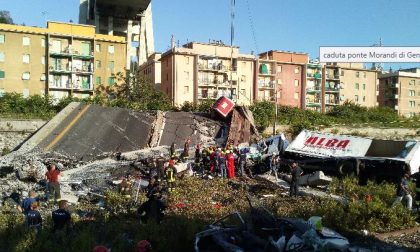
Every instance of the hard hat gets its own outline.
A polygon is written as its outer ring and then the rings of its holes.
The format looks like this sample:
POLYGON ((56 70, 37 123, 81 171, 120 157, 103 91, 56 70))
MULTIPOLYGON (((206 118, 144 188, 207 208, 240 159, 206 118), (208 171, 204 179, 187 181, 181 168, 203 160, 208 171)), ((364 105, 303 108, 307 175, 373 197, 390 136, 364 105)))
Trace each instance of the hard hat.
POLYGON ((169 165, 174 165, 174 160, 172 159, 169 160, 169 165))

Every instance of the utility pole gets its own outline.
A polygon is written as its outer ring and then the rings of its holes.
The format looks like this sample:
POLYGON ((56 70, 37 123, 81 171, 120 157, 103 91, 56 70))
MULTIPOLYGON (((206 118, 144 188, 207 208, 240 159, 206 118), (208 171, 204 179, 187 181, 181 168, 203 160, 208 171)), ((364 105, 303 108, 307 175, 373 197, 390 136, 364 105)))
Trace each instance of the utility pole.
POLYGON ((276 124, 278 116, 278 112, 277 95, 278 93, 277 89, 277 85, 273 85, 275 86, 274 96, 276 97, 274 97, 275 107, 275 116, 273 124, 273 135, 276 135, 276 124))
POLYGON ((231 55, 230 62, 231 66, 230 73, 230 89, 231 93, 230 97, 233 101, 233 69, 234 71, 233 62, 233 50, 234 32, 234 27, 235 9, 235 1, 237 0, 231 0, 231 39, 230 43, 231 51, 231 55))

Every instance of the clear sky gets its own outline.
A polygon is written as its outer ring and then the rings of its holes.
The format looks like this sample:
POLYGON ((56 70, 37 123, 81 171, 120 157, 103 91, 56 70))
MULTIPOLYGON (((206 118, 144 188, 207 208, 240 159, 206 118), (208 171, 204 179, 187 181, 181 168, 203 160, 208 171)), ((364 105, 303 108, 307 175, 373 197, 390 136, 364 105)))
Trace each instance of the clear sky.
MULTIPOLYGON (((263 52, 271 49, 304 52, 309 53, 311 58, 318 57, 319 46, 369 46, 378 42, 381 37, 383 44, 389 46, 420 46, 420 0, 320 0, 316 1, 306 0, 236 0, 235 45, 241 46, 241 52, 248 53, 252 51, 263 52), (252 26, 255 32, 255 43, 253 38, 252 26)), ((228 44, 230 40, 230 0, 154 0, 153 6, 155 41, 156 51, 164 51, 169 47, 171 34, 182 44, 188 41, 208 42, 210 39, 221 40, 228 44)), ((0 0, 0 9, 9 10, 15 22, 21 24, 40 26, 45 26, 46 19, 66 22, 70 20, 78 22, 78 8, 79 0, 0 0)), ((396 64, 392 67, 406 67, 415 65, 396 64)))

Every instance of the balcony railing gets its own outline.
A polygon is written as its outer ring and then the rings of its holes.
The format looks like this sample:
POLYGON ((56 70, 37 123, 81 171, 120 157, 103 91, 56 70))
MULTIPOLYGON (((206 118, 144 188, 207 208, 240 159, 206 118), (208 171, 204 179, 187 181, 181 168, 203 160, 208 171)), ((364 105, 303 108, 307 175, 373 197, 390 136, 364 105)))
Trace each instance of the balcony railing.
POLYGON ((67 82, 64 83, 51 81, 49 83, 49 88, 58 89, 77 90, 82 90, 91 91, 92 89, 92 85, 89 83, 87 83, 79 85, 75 83, 67 82))
MULTIPOLYGON (((221 64, 198 64, 198 66, 200 70, 217 71, 224 71, 222 72, 228 71, 230 70, 228 66, 221 64)), ((233 69, 233 71, 236 71, 236 69, 233 69)))

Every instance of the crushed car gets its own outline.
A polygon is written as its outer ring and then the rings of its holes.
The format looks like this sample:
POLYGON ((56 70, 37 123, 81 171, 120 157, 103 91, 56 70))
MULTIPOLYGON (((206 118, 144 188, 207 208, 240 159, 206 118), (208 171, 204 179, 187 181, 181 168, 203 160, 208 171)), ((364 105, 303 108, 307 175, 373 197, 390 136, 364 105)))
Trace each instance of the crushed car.
POLYGON ((208 226, 208 229, 196 234, 194 247, 196 252, 225 251, 260 251, 262 252, 279 251, 348 251, 350 245, 348 240, 338 233, 328 228, 322 226, 320 217, 312 217, 307 221, 301 219, 289 218, 275 218, 267 209, 260 207, 254 208, 251 204, 251 211, 249 217, 245 218, 238 212, 233 213, 220 219, 208 226))

